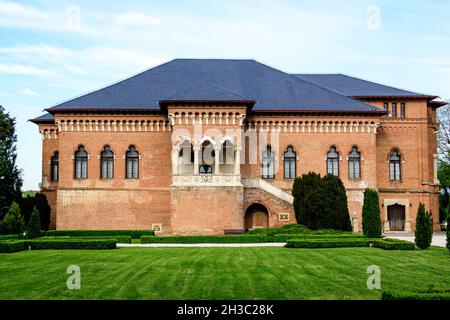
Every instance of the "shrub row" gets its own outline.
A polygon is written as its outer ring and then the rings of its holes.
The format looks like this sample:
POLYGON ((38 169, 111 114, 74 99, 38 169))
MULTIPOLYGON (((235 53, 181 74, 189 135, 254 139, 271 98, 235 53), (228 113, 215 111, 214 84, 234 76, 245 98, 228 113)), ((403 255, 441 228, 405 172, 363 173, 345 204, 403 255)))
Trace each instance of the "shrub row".
POLYGON ((414 250, 415 248, 415 244, 411 242, 394 239, 373 239, 372 242, 373 246, 379 248, 386 250, 414 250))
POLYGON ((366 239, 362 234, 330 234, 326 235, 316 234, 277 234, 268 236, 268 242, 286 242, 289 240, 312 240, 331 239, 329 240, 338 239, 366 239))
POLYGON ((397 291, 384 291, 382 294, 381 300, 450 300, 450 292, 446 291, 438 292, 427 293, 429 292, 397 291))
POLYGON ((70 240, 95 240, 99 239, 106 240, 112 240, 118 243, 132 243, 132 237, 130 236, 81 236, 77 237, 65 236, 47 236, 49 237, 38 238, 41 240, 65 240, 69 239, 70 240))
POLYGON ((415 246, 414 243, 409 242, 400 240, 392 241, 392 239, 377 239, 353 238, 355 239, 347 238, 335 238, 337 239, 329 238, 324 239, 302 239, 288 240, 286 246, 288 248, 330 248, 353 247, 369 247, 371 246, 387 250, 414 250, 415 246))
POLYGON ((20 238, 18 234, 11 234, 7 235, 0 235, 0 241, 5 240, 11 240, 18 239, 20 238))
POLYGON ((327 235, 331 234, 340 235, 344 235, 353 234, 352 232, 335 230, 333 229, 326 229, 312 230, 303 225, 297 224, 290 224, 277 228, 261 228, 250 230, 247 234, 265 234, 269 235, 282 234, 296 234, 327 235))
POLYGON ((184 243, 188 244, 193 243, 262 243, 267 241, 267 237, 263 235, 213 235, 209 236, 147 236, 141 236, 141 244, 150 243, 184 243))
POLYGON ((57 249, 57 250, 72 249, 88 249, 92 250, 115 249, 116 247, 116 241, 111 239, 63 239, 59 240, 53 239, 37 239, 25 241, 25 247, 34 250, 57 249))
POLYGON ((19 240, 15 241, 0 241, 0 253, 12 253, 20 251, 25 250, 25 241, 19 240))
POLYGON ((0 241, 0 253, 11 253, 29 249, 34 250, 57 249, 57 250, 72 249, 86 249, 95 250, 112 249, 116 248, 116 241, 113 239, 36 239, 32 240, 0 241))
POLYGON ((154 230, 50 230, 42 233, 47 236, 63 236, 80 237, 84 237, 97 236, 101 237, 108 236, 106 237, 125 236, 130 236, 133 238, 138 239, 142 236, 154 236, 154 230))

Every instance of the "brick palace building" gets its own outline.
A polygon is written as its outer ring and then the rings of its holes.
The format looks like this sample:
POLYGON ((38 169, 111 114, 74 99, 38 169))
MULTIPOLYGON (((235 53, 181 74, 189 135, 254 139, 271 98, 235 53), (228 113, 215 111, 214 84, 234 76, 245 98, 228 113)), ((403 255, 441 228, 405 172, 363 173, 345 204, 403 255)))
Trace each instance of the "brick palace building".
POLYGON ((30 121, 38 125, 43 140, 42 167, 42 190, 47 196, 52 209, 51 227, 58 229, 155 229, 163 233, 188 234, 223 234, 225 230, 241 230, 255 227, 278 226, 296 221, 290 191, 295 177, 310 171, 335 174, 341 178, 347 190, 350 217, 355 231, 361 231, 363 190, 368 187, 378 189, 380 196, 381 219, 385 231, 413 231, 419 202, 423 202, 432 213, 435 231, 439 229, 437 163, 437 131, 436 109, 446 103, 435 100, 437 96, 419 94, 339 74, 289 74, 252 60, 176 59, 104 88, 46 109, 47 113, 30 121))

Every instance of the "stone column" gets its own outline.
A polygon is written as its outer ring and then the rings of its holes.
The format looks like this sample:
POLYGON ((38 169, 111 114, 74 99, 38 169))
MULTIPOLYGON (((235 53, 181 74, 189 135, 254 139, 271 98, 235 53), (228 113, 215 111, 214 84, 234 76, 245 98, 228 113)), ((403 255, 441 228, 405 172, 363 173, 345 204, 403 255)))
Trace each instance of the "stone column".
POLYGON ((435 184, 439 184, 438 175, 437 176, 438 170, 438 156, 439 155, 435 154, 433 156, 433 183, 435 184))
POLYGON ((215 165, 214 174, 218 175, 219 173, 220 175, 220 156, 221 146, 214 148, 214 167, 215 165))
POLYGON ((240 148, 237 147, 235 150, 234 168, 234 172, 233 170, 234 175, 240 175, 240 148))
POLYGON ((194 148, 193 146, 194 154, 194 174, 199 174, 199 161, 200 151, 200 147, 195 146, 194 148))
POLYGON ((172 175, 178 175, 178 165, 179 151, 177 149, 173 149, 172 152, 172 175))

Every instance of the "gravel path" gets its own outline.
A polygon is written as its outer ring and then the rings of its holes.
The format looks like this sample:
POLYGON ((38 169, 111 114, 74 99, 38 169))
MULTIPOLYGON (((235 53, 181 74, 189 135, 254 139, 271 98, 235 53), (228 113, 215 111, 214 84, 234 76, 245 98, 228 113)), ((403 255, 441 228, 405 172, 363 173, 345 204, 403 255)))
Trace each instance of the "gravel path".
POLYGON ((147 247, 151 248, 158 247, 282 247, 287 243, 205 243, 187 244, 163 243, 141 244, 128 244, 118 243, 116 247, 147 247))
MULTIPOLYGON (((433 233, 432 244, 433 246, 444 247, 446 247, 446 237, 445 233, 435 233, 434 235, 433 233)), ((412 234, 385 234, 386 238, 393 238, 401 240, 405 240, 407 241, 414 242, 415 236, 412 234)))

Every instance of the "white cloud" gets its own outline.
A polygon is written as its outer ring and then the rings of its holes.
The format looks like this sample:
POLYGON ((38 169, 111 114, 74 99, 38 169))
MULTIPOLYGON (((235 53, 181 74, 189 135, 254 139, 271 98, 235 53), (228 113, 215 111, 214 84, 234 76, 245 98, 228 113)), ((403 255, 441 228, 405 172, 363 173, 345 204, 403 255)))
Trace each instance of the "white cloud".
POLYGON ((38 68, 33 66, 28 65, 10 64, 12 65, 6 64, 0 64, 0 73, 14 74, 29 75, 48 75, 52 74, 52 72, 47 70, 38 68))
POLYGON ((21 95, 28 96, 39 96, 39 93, 36 92, 28 88, 21 90, 20 93, 21 95))
POLYGON ((124 12, 126 13, 122 13, 115 16, 115 21, 120 25, 130 26, 135 27, 152 27, 160 25, 160 21, 154 17, 149 15, 138 12, 124 12))

